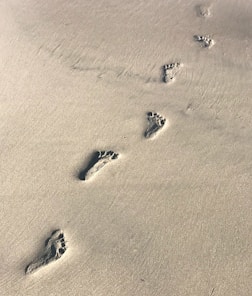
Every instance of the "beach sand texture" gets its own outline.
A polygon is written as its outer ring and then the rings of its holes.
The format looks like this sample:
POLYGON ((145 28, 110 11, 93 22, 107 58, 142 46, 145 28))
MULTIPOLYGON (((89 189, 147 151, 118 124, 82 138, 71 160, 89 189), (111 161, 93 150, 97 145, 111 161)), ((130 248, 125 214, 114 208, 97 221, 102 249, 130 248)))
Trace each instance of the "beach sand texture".
MULTIPOLYGON (((0 4, 0 85, 1 191, 0 195, 1 239, 0 295, 37 296, 71 295, 100 296, 252 296, 251 278, 252 270, 251 242, 252 144, 252 1, 243 0, 203 1, 188 0, 108 1, 59 0, 51 1, 25 0, 2 0, 0 4), (33 273, 25 274, 26 266, 46 252, 45 243, 55 229, 62 229, 68 249, 61 258, 43 266, 33 273), (96 151, 115 153, 120 156, 114 161, 109 158, 101 165, 96 165, 86 181, 82 182, 80 175, 89 165, 96 151), (183 65, 173 73, 166 65, 183 65)), ((49 247, 54 249, 56 245, 51 239, 49 247)))

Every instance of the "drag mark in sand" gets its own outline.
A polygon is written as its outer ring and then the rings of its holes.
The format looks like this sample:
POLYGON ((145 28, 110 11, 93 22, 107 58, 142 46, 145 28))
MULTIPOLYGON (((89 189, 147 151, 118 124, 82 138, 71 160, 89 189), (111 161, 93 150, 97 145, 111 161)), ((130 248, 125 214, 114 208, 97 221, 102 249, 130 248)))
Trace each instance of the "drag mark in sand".
POLYGON ((95 152, 89 163, 89 164, 84 170, 80 172, 79 177, 80 180, 88 180, 92 177, 98 172, 107 164, 111 162, 119 157, 119 154, 112 151, 99 151, 95 152))
POLYGON ((162 129, 166 122, 166 119, 157 113, 149 112, 147 113, 147 117, 149 124, 149 125, 145 132, 145 138, 151 138, 157 135, 158 132, 162 129))
POLYGON ((36 271, 42 267, 47 265, 52 262, 57 260, 60 259, 65 252, 67 248, 65 240, 63 231, 59 230, 54 230, 56 231, 53 231, 50 237, 46 240, 45 245, 45 249, 42 255, 41 255, 36 259, 31 262, 26 268, 25 271, 27 275, 36 271))

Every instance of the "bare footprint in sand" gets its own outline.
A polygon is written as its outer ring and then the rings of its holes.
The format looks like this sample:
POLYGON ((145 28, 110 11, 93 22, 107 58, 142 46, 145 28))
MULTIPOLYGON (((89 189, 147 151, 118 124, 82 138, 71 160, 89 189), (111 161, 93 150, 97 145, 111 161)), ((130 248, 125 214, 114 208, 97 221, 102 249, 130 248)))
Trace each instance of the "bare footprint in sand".
POLYGON ((202 45, 202 47, 207 48, 211 48, 215 43, 213 39, 211 39, 208 35, 202 36, 204 35, 194 35, 194 40, 201 43, 202 45))
POLYGON ((197 16, 206 18, 211 16, 211 7, 210 5, 206 5, 202 4, 203 5, 198 5, 196 6, 196 10, 197 16))
POLYGON ((175 63, 165 64, 163 67, 163 82, 167 83, 170 82, 175 81, 175 77, 181 66, 181 64, 177 62, 175 63))
POLYGON ((47 265, 52 262, 57 260, 60 259, 65 252, 67 248, 65 240, 63 231, 59 230, 57 230, 52 232, 51 236, 46 240, 45 245, 45 249, 43 253, 36 259, 31 262, 26 268, 25 272, 28 274, 32 273, 36 271, 42 267, 47 265))
POLYGON ((119 157, 119 154, 112 151, 97 151, 93 156, 91 159, 87 168, 80 172, 79 177, 80 180, 88 180, 92 177, 98 172, 107 164, 111 162, 119 157))
POLYGON ((157 135, 157 134, 164 126, 166 122, 166 119, 157 113, 149 112, 147 113, 147 117, 149 124, 149 125, 145 132, 145 138, 152 138, 157 135))

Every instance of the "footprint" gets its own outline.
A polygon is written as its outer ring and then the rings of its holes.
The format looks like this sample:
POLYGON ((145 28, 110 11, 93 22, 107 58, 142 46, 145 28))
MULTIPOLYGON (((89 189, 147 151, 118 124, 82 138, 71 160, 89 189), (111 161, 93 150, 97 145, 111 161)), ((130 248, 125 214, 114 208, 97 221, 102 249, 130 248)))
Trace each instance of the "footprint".
POLYGON ((145 132, 145 138, 150 138, 154 137, 157 133, 159 131, 162 129, 166 122, 166 119, 157 113, 149 112, 147 113, 147 117, 149 124, 149 125, 146 131, 145 132))
POLYGON ((175 77, 181 65, 181 64, 176 62, 176 63, 165 64, 163 67, 163 81, 166 83, 170 82, 175 80, 175 77))
POLYGON ((117 159, 119 156, 119 154, 112 151, 97 151, 93 156, 89 163, 89 164, 86 169, 81 172, 80 171, 79 178, 81 180, 88 180, 94 175, 102 168, 108 163, 109 163, 113 160, 117 159))
POLYGON ((43 254, 33 261, 27 266, 25 270, 26 274, 29 274, 34 272, 40 268, 48 264, 61 258, 62 256, 65 252, 67 248, 65 240, 63 231, 59 230, 54 230, 56 231, 53 231, 50 237, 46 240, 45 245, 45 249, 43 253, 43 254))
POLYGON ((183 116, 187 116, 192 115, 194 111, 194 107, 192 103, 189 103, 186 108, 182 109, 180 112, 183 116))
POLYGON ((214 41, 214 40, 210 38, 210 37, 206 35, 207 36, 199 35, 194 35, 194 39, 198 42, 202 43, 202 47, 209 48, 213 46, 215 42, 214 41))
POLYGON ((205 17, 206 18, 211 16, 211 13, 210 6, 204 5, 197 5, 196 7, 196 11, 197 15, 201 17, 205 17))

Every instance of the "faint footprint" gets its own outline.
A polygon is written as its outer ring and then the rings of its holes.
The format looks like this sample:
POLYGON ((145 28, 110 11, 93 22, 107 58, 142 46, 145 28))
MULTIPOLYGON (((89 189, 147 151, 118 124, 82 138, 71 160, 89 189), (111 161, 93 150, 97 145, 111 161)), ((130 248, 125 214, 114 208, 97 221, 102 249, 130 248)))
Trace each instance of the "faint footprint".
POLYGON ((198 42, 202 43, 202 47, 209 48, 213 46, 215 42, 214 41, 214 40, 210 38, 210 37, 206 35, 207 36, 199 35, 194 35, 194 39, 198 42))
POLYGON ((186 111, 185 111, 187 114, 192 113, 193 109, 193 105, 190 103, 189 103, 186 108, 186 111))
POLYGON ((175 77, 177 73, 178 72, 181 65, 181 64, 177 62, 175 63, 165 64, 163 67, 163 82, 167 83, 175 80, 175 77))
POLYGON ((45 249, 42 255, 40 256, 29 264, 26 268, 25 272, 28 274, 32 273, 42 267, 48 264, 61 258, 62 256, 65 252, 67 248, 64 236, 64 233, 60 230, 55 230, 57 231, 52 232, 51 236, 46 240, 45 245, 45 249))
POLYGON ((194 111, 194 105, 193 107, 192 103, 189 103, 186 108, 180 111, 181 114, 185 116, 191 115, 194 111))
POLYGON ((112 151, 97 151, 93 156, 90 161, 88 166, 84 170, 80 172, 79 177, 80 180, 88 180, 94 175, 102 168, 108 163, 109 163, 113 160, 117 159, 119 156, 119 154, 112 151))
POLYGON ((211 16, 211 7, 207 5, 201 4, 203 5, 197 5, 196 7, 196 11, 197 15, 201 17, 206 17, 204 18, 211 16))
POLYGON ((159 131, 162 129, 166 122, 166 119, 157 113, 149 112, 147 113, 147 117, 149 124, 149 125, 146 131, 145 132, 145 136, 146 138, 150 138, 156 135, 158 131, 159 131))

